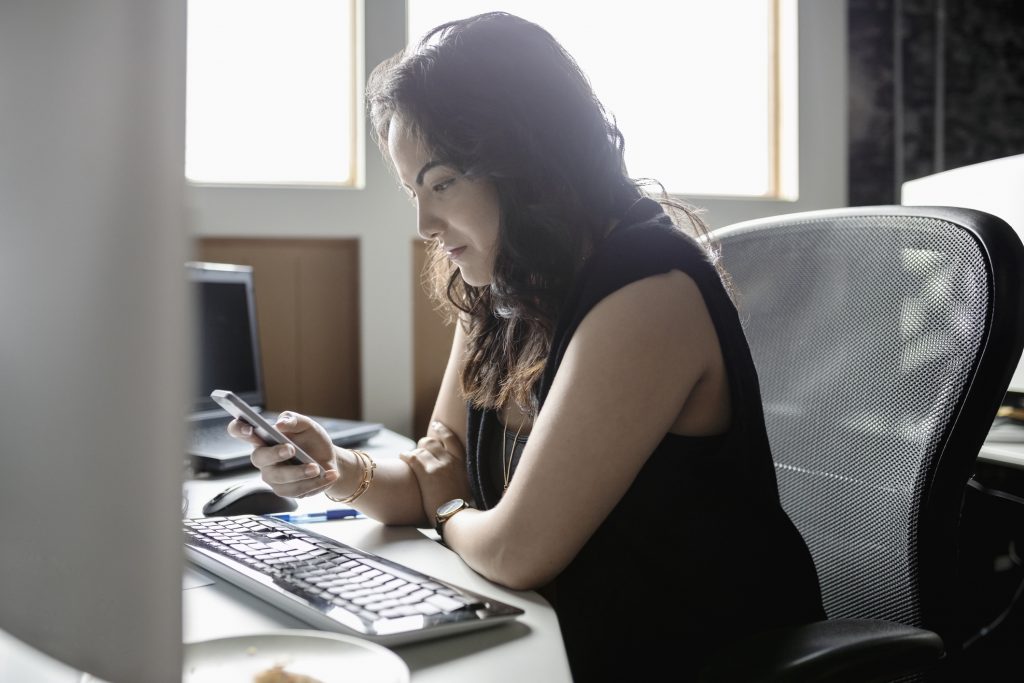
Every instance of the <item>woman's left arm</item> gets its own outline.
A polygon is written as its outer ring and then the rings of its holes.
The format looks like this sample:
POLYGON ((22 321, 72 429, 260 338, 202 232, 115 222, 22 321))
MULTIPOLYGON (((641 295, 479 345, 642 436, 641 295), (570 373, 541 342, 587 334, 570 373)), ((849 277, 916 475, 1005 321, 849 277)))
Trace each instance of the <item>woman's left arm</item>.
POLYGON ((509 488, 500 503, 489 511, 464 510, 445 523, 445 542, 482 576, 514 589, 534 589, 551 581, 573 558, 627 490, 651 453, 679 418, 697 386, 713 367, 721 368, 721 352, 713 324, 695 281, 678 270, 634 282, 603 299, 586 315, 570 341, 543 408, 537 418, 509 488))

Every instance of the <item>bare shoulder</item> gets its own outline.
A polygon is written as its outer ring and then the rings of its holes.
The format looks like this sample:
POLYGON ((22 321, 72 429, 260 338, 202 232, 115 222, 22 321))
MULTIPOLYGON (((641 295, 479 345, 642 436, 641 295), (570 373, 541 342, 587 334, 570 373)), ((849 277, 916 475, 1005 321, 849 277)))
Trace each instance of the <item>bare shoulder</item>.
POLYGON ((689 275, 679 270, 673 270, 640 279, 617 290, 603 299, 587 314, 574 335, 573 343, 593 337, 610 341, 617 339, 634 347, 639 340, 672 342, 677 347, 682 340, 691 355, 696 350, 694 345, 702 347, 712 340, 717 349, 717 339, 712 337, 713 324, 703 295, 695 280, 689 275))
POLYGON ((642 302, 657 307, 677 307, 686 303, 704 305, 704 298, 695 280, 688 274, 680 270, 672 270, 640 279, 612 293, 608 298, 617 297, 630 301, 635 305, 642 302))
POLYGON ((648 405, 652 400, 668 407, 670 429, 676 433, 707 434, 720 432, 729 422, 729 404, 727 376, 720 338, 700 288, 692 277, 678 269, 636 281, 612 293, 596 305, 582 321, 569 343, 557 373, 577 387, 596 382, 591 391, 603 392, 626 405, 648 405))

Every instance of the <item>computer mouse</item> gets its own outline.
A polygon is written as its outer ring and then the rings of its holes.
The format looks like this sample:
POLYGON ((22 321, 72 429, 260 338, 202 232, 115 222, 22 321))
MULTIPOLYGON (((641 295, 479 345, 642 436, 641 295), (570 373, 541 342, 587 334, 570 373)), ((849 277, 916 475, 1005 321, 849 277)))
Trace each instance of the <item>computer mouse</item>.
POLYGON ((202 511, 205 516, 224 516, 250 514, 265 514, 294 511, 298 506, 295 499, 281 496, 275 493, 270 486, 260 481, 238 483, 227 488, 216 495, 203 506, 202 511))

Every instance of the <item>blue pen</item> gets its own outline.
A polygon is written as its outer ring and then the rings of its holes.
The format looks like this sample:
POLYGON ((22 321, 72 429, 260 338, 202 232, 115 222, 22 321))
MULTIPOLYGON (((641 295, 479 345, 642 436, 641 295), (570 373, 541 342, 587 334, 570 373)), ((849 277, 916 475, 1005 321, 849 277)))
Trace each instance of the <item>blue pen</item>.
POLYGON ((286 513, 272 514, 268 516, 285 521, 298 524, 321 522, 343 519, 348 519, 361 518, 364 516, 357 510, 349 508, 343 509, 334 509, 321 512, 317 512, 301 514, 292 514, 286 513))

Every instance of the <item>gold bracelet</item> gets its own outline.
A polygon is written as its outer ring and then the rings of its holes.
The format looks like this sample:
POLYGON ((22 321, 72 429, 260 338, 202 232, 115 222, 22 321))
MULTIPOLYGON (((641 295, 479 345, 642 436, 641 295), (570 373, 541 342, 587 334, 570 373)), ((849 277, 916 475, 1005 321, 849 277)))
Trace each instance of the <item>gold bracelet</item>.
POLYGON ((348 496, 342 499, 336 498, 326 491, 324 493, 327 498, 332 501, 345 504, 352 503, 368 489, 373 479, 376 464, 369 454, 363 451, 354 449, 349 449, 357 458, 362 463, 363 469, 361 482, 354 492, 348 496))

